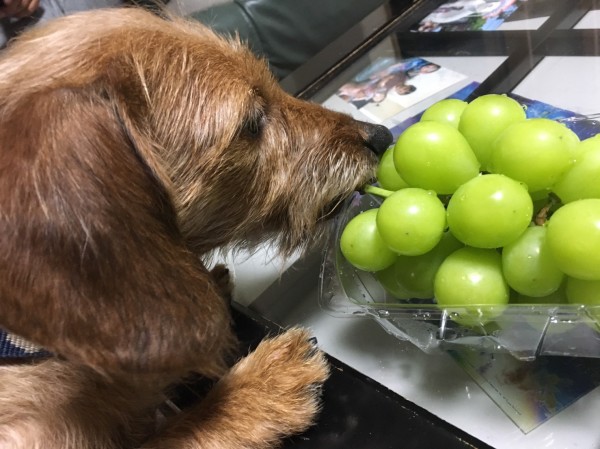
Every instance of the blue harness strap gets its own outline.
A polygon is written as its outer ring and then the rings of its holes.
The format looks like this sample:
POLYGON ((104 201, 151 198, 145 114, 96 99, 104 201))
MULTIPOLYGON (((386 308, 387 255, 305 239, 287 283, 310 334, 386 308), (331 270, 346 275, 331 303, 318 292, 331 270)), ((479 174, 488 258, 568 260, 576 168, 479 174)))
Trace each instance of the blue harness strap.
POLYGON ((13 359, 34 358, 51 356, 51 354, 43 349, 14 334, 8 332, 0 328, 0 359, 13 359))

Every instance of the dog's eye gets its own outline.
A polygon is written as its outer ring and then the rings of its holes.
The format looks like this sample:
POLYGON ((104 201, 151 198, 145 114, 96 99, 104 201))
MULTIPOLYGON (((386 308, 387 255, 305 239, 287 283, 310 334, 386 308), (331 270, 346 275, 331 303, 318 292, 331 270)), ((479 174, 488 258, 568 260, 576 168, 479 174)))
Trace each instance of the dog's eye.
POLYGON ((259 137, 264 127, 265 121, 265 104, 261 96, 257 94, 253 90, 253 99, 250 107, 247 111, 243 121, 241 130, 243 134, 250 138, 255 138, 259 137))
POLYGON ((253 136, 259 135, 260 131, 260 124, 258 119, 252 119, 248 121, 247 121, 244 127, 245 131, 249 134, 253 136))
POLYGON ((264 119, 262 114, 257 114, 251 117, 248 117, 243 126, 243 132, 251 137, 255 137, 259 136, 262 130, 263 123, 264 119))

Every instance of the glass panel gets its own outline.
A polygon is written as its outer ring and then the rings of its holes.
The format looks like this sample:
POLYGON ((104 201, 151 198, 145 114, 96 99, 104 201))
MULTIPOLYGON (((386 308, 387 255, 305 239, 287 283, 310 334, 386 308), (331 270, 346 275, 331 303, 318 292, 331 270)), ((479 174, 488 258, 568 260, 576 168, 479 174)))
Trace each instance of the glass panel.
POLYGON ((387 38, 315 95, 312 100, 323 104, 332 109, 350 114, 358 120, 380 123, 391 128, 420 112, 435 102, 447 97, 474 83, 479 84, 484 80, 506 60, 506 56, 481 56, 459 57, 436 56, 423 58, 416 56, 403 56, 395 38, 387 38), (414 89, 405 95, 400 94, 398 87, 406 88, 407 84, 414 89), (394 72, 396 68, 401 73, 394 72))
MULTIPOLYGON (((255 310, 284 326, 300 324, 312 328, 326 351, 403 396, 498 449, 563 448, 597 449, 600 433, 595 423, 597 403, 600 398, 596 373, 600 372, 598 353, 600 337, 592 319, 598 311, 557 307, 549 313, 546 307, 524 307, 490 329, 462 335, 446 314, 431 312, 425 303, 411 308, 408 315, 400 305, 393 305, 372 278, 338 270, 339 254, 330 245, 325 268, 318 277, 321 253, 287 271, 280 281, 251 305, 255 310), (572 342, 591 358, 538 357, 532 366, 542 371, 527 370, 517 360, 543 354, 567 354, 575 347, 566 343, 572 342), (562 397, 544 387, 573 376, 580 388, 562 397), (338 290, 351 281, 362 301, 350 301, 338 290), (577 399, 577 405, 568 408, 537 428, 538 424, 568 405, 577 399), (531 374, 530 385, 513 381, 522 374, 531 374), (477 349, 470 352, 460 352, 462 342, 477 349), (442 345, 447 354, 428 355, 442 345), (555 409, 547 409, 548 400, 555 400, 555 409), (366 316, 370 319, 338 318, 366 316)), ((314 73, 305 86, 310 99, 363 120, 381 123, 391 128, 396 137, 407 119, 418 115, 434 102, 460 92, 464 99, 488 93, 508 93, 584 115, 600 114, 600 2, 560 0, 454 1, 453 6, 504 4, 518 7, 500 21, 485 22, 466 15, 453 24, 419 31, 424 19, 444 2, 423 0, 414 2, 391 1, 386 8, 398 18, 383 36, 365 34, 364 45, 347 48, 343 38, 329 49, 335 68, 323 73, 314 73), (415 67, 426 67, 428 62, 438 65, 437 71, 414 71, 415 67), (414 91, 401 95, 396 86, 414 85, 414 91)), ((370 29, 377 30, 389 24, 383 21, 370 29)), ((318 57, 326 61, 330 54, 325 52, 318 57)))
POLYGON ((600 91, 598 87, 600 79, 600 58, 595 56, 558 56, 556 57, 545 57, 514 90, 515 94, 545 102, 552 105, 586 115, 600 113, 600 91))

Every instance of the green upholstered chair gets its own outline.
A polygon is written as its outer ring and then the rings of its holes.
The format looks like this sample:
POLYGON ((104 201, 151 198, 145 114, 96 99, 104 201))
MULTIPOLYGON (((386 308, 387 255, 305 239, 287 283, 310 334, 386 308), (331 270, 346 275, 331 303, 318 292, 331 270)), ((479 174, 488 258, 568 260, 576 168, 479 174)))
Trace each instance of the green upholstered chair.
POLYGON ((274 74, 281 79, 298 67, 355 24, 382 4, 385 0, 234 0, 227 3, 216 5, 204 10, 191 13, 192 17, 211 27, 220 34, 230 35, 239 34, 242 40, 246 41, 255 53, 267 59, 274 74))

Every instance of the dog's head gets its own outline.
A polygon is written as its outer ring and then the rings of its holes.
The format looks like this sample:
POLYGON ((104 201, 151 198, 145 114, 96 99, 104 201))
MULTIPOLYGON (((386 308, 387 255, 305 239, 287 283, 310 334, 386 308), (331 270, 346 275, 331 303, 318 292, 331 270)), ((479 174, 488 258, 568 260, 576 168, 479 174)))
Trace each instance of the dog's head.
MULTIPOLYGON (((391 136, 386 129, 358 122, 348 116, 328 111, 317 105, 295 99, 281 90, 264 62, 255 58, 245 46, 234 40, 224 40, 200 25, 174 20, 169 23, 142 11, 132 9, 125 11, 103 11, 69 17, 40 32, 31 34, 12 49, 20 55, 21 65, 10 69, 24 71, 34 95, 40 95, 36 87, 59 90, 80 102, 109 109, 140 158, 168 193, 174 206, 180 229, 190 245, 200 252, 227 244, 254 243, 268 237, 279 237, 280 245, 285 251, 299 246, 314 234, 317 223, 327 215, 335 204, 373 177, 376 158, 374 151, 381 151, 390 144, 391 136), (43 41, 54 44, 47 56, 33 50, 43 41)), ((85 139, 85 124, 81 123, 80 136, 85 139)))
POLYGON ((293 98, 281 90, 263 61, 257 60, 240 42, 221 39, 204 27, 177 19, 167 21, 139 9, 114 9, 71 15, 27 32, 6 50, 0 62, 0 228, 0 296, 6 304, 0 324, 53 350, 105 367, 116 359, 125 365, 152 367, 187 363, 180 354, 198 357, 198 341, 204 341, 203 350, 209 355, 227 321, 226 309, 209 278, 189 249, 199 254, 224 245, 253 244, 275 236, 284 252, 304 245, 336 204, 374 176, 377 155, 392 142, 389 131, 293 98))

